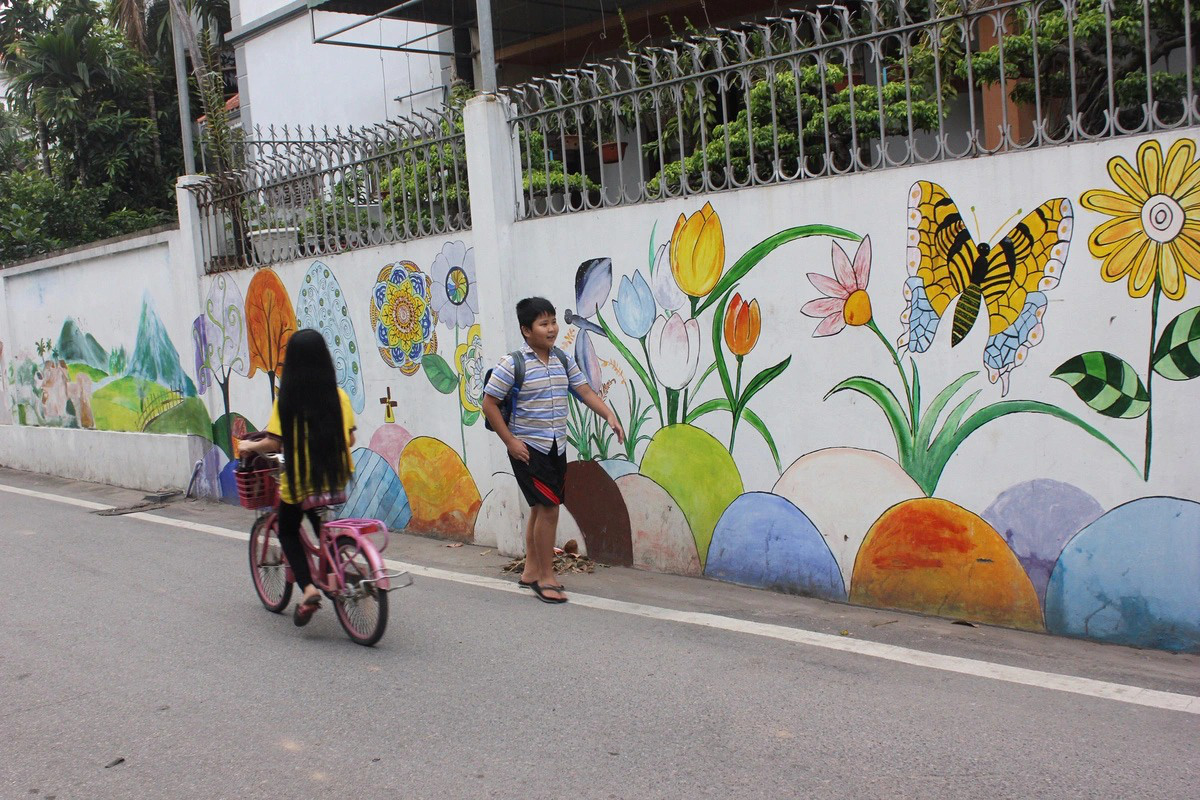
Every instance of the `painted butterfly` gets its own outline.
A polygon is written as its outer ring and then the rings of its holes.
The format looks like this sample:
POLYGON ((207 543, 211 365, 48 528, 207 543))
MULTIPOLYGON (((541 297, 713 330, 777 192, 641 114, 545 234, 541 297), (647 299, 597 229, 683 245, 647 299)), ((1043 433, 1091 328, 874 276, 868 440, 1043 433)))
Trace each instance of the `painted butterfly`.
POLYGON ((1029 348, 1039 344, 1044 335, 1042 320, 1048 302, 1043 292, 1057 286, 1064 268, 1074 224, 1071 202, 1064 198, 1049 199, 1018 222, 1004 237, 994 244, 976 244, 953 200, 940 185, 921 180, 913 184, 909 195, 907 261, 909 276, 903 290, 908 305, 900 318, 906 329, 898 341, 899 348, 923 353, 931 346, 939 323, 952 301, 958 298, 952 322, 951 345, 956 347, 967 335, 984 307, 990 330, 983 357, 991 383, 1001 382, 1002 394, 1008 394, 1010 371, 1024 362, 1029 348))

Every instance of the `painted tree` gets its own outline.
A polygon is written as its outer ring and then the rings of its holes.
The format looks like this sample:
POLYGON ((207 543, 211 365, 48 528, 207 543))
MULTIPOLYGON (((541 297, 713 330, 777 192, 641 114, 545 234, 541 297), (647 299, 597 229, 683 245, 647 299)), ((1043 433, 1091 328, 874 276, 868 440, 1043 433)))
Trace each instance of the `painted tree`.
POLYGON ((249 357, 249 378, 253 378, 257 371, 261 369, 266 373, 269 380, 272 402, 275 398, 275 378, 282 373, 283 360, 288 341, 296 329, 296 315, 286 289, 277 274, 268 268, 257 272, 248 286, 245 303, 246 327, 249 357))
POLYGON ((202 367, 209 371, 221 390, 225 420, 229 415, 229 381, 234 373, 247 377, 250 363, 244 319, 244 304, 242 295, 236 284, 222 274, 216 277, 210 287, 205 305, 202 367))

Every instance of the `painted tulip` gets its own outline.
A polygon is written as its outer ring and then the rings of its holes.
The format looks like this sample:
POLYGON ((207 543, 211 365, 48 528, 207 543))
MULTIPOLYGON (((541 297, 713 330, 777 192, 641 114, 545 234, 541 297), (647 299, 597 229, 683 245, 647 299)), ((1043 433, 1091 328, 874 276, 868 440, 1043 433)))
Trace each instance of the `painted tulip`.
POLYGON ((654 297, 659 307, 668 312, 676 312, 686 304, 686 296, 679 287, 676 281, 670 265, 670 244, 663 244, 658 249, 652 274, 651 281, 654 297))
POLYGON ((739 293, 735 293, 727 309, 724 321, 724 337, 726 344, 733 355, 740 357, 747 355, 755 346, 761 332, 761 318, 759 305, 756 299, 747 304, 739 293))
POLYGON ((600 392, 603 382, 601 371, 601 365, 597 354, 586 330, 581 330, 576 340, 574 356, 576 362, 591 388, 596 392, 600 392))
POLYGON ((691 381, 697 369, 700 353, 700 333, 699 322, 695 319, 684 320, 681 314, 673 314, 668 318, 661 315, 655 319, 646 343, 655 374, 660 382, 669 389, 681 390, 691 381))
POLYGON ((656 309, 654 297, 649 285, 639 271, 635 270, 632 281, 628 276, 622 276, 618 290, 618 298, 613 302, 618 324, 627 336, 639 340, 647 335, 655 319, 656 309))
POLYGON ((725 251, 723 232, 720 219, 709 202, 699 211, 686 219, 681 213, 672 236, 670 255, 671 269, 677 283, 684 293, 693 297, 704 297, 715 287, 722 273, 725 251))
POLYGON ((582 263, 577 270, 575 282, 577 315, 584 318, 591 318, 608 300, 612 286, 612 262, 610 258, 596 258, 582 263))

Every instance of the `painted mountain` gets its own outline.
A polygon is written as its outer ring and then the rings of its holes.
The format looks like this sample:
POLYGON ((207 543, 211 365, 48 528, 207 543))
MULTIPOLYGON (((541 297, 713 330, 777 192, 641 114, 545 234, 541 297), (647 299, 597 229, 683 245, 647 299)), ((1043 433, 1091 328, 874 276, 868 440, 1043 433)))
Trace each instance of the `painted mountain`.
POLYGON ((177 351, 149 300, 144 298, 135 347, 129 366, 128 374, 138 376, 176 390, 189 397, 197 395, 194 384, 184 371, 177 351))
POLYGON ((68 317, 63 324, 56 347, 60 358, 69 363, 83 363, 96 369, 107 372, 108 366, 108 355, 91 334, 85 334, 74 320, 68 317))

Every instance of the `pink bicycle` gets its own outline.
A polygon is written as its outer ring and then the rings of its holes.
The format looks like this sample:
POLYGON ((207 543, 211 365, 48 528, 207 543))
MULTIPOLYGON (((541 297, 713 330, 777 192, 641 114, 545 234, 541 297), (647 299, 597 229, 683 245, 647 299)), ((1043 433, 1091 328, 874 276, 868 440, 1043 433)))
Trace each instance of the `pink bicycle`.
MULTIPOLYGON (((386 569, 380 554, 388 544, 387 526, 381 520, 362 518, 324 519, 328 506, 314 506, 321 518, 317 532, 302 524, 300 537, 309 559, 313 582, 334 605, 339 622, 353 641, 364 646, 375 645, 384 634, 388 619, 388 592, 411 585, 412 580, 408 573, 386 569)), ((271 468, 235 472, 240 502, 246 508, 264 511, 252 525, 249 541, 249 563, 255 589, 264 607, 274 613, 280 613, 288 606, 295 582, 293 574, 285 559, 277 534, 278 477, 279 465, 271 468)))

